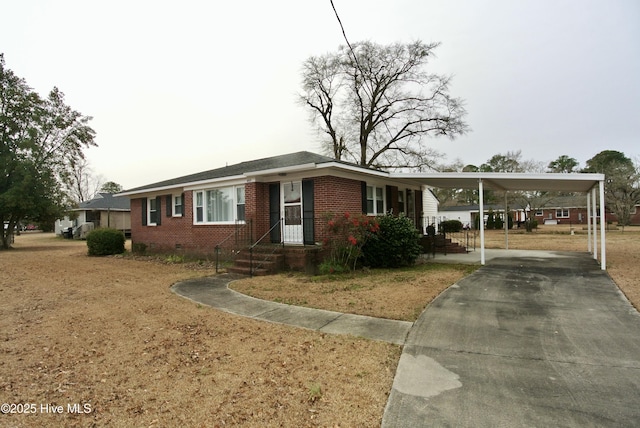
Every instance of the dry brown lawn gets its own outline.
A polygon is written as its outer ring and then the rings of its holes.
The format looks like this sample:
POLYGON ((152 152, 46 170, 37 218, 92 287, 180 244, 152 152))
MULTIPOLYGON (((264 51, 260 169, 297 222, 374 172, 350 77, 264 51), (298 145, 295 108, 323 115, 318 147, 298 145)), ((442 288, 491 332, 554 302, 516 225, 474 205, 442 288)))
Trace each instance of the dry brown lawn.
POLYGON ((176 281, 214 273, 210 266, 195 264, 173 264, 117 257, 87 258, 85 244, 38 233, 18 235, 14 250, 0 252, 0 402, 17 404, 12 410, 35 408, 36 414, 0 414, 0 426, 21 427, 78 426, 142 427, 199 426, 379 426, 401 350, 398 346, 351 337, 335 336, 291 327, 255 321, 203 307, 172 293, 169 288, 176 281), (89 414, 69 414, 67 405, 88 404, 89 414), (63 406, 63 414, 46 413, 48 405, 63 406))
POLYGON ((422 263, 413 267, 399 270, 381 269, 362 271, 351 274, 311 277, 295 273, 277 275, 277 280, 270 276, 249 278, 232 282, 230 288, 255 297, 289 304, 383 318, 410 321, 415 321, 428 303, 449 286, 476 270, 477 266, 422 263))
MULTIPOLYGON (((173 294, 169 288, 176 281, 215 274, 210 263, 169 263, 161 259, 122 257, 88 258, 84 242, 63 240, 50 234, 34 233, 16 237, 15 249, 0 252, 0 387, 2 403, 35 405, 35 414, 0 414, 0 426, 33 427, 56 426, 308 426, 379 426, 401 350, 398 346, 351 337, 328 335, 302 329, 246 319, 204 307, 173 294), (86 404, 90 414, 71 414, 67 405, 86 404), (63 414, 52 414, 49 405, 63 406, 63 414)), ((399 271, 371 271, 343 277, 321 278, 290 274, 234 282, 232 287, 278 301, 353 313, 407 320, 415 319, 425 305, 445 288, 474 269, 469 267, 426 264, 399 271)), ((640 287, 637 280, 640 269, 640 230, 610 231, 607 250, 610 274, 637 308, 640 301, 640 287)), ((586 251, 586 236, 558 228, 542 230, 532 234, 511 233, 510 248, 586 251)), ((499 247, 504 243, 502 232, 487 232, 487 243, 499 247)))

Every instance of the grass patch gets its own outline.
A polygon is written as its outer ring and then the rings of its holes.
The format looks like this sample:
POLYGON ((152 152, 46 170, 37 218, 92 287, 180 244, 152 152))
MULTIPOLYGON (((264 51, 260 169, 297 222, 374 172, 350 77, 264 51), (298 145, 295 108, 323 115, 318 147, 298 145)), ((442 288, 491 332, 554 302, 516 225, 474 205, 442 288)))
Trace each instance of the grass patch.
POLYGON ((347 273, 313 276, 308 276, 301 273, 291 273, 244 279, 231 283, 230 287, 237 291, 259 298, 289 304, 383 318, 411 321, 415 321, 427 304, 452 284, 476 270, 479 266, 450 264, 427 263, 398 269, 365 269, 347 273))

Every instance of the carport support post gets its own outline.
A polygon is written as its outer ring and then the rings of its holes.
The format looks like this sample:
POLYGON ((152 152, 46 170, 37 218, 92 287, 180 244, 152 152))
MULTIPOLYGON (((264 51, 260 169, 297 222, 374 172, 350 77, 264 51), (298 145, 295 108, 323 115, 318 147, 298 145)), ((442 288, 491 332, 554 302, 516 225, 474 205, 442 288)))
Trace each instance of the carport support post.
POLYGON ((485 252, 484 229, 484 218, 483 195, 483 182, 481 178, 478 180, 479 196, 479 224, 480 232, 481 254, 481 265, 485 265, 485 252))
POLYGON ((606 271, 606 251, 605 228, 606 219, 605 214, 605 204, 604 181, 600 180, 599 184, 600 202, 600 215, 601 245, 601 269, 606 271))
POLYGON ((505 249, 508 250, 509 248, 509 239, 508 235, 509 223, 509 218, 507 208, 508 210, 508 204, 507 191, 505 191, 505 203, 504 218, 505 238, 505 249))
POLYGON ((587 210, 586 217, 587 221, 588 241, 588 252, 592 254, 591 235, 591 225, 592 227, 591 220, 591 192, 587 192, 587 210))
POLYGON ((597 210, 596 212, 597 201, 596 190, 594 186, 592 189, 592 214, 593 236, 593 257, 596 261, 598 257, 597 236, 597 210))

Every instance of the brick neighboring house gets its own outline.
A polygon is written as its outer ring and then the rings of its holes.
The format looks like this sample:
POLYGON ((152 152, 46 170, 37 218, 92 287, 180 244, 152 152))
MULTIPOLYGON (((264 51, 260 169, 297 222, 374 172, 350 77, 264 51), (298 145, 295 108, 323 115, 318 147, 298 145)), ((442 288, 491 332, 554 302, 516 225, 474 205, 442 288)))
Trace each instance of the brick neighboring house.
POLYGON ((131 232, 133 245, 142 244, 150 251, 163 252, 179 251, 191 254, 212 255, 217 245, 224 246, 238 241, 255 243, 262 237, 261 243, 281 243, 291 246, 318 247, 325 236, 326 213, 363 213, 374 216, 388 212, 405 213, 419 227, 423 209, 423 194, 421 186, 412 181, 390 176, 387 172, 370 169, 309 152, 299 152, 250 161, 163 181, 124 191, 120 194, 131 198, 131 232))
MULTIPOLYGON (((575 225, 586 224, 588 219, 586 201, 585 196, 557 196, 550 200, 545 202, 543 208, 536 208, 533 213, 533 217, 540 224, 545 224, 552 225, 556 224, 575 225)), ((599 222, 599 212, 597 212, 597 217, 599 222)))
MULTIPOLYGON (((554 225, 558 224, 565 225, 577 225, 586 224, 588 219, 586 202, 586 198, 583 194, 579 196, 557 196, 547 200, 541 200, 540 203, 543 207, 534 207, 533 211, 529 208, 514 207, 517 203, 510 203, 510 212, 514 221, 515 226, 523 222, 528 218, 532 218, 537 220, 538 224, 554 225)), ((458 219, 464 224, 476 225, 475 219, 478 215, 479 209, 479 205, 470 205, 466 206, 450 206, 440 207, 438 213, 441 219, 458 219)), ((485 207, 485 222, 488 210, 492 210, 496 213, 504 213, 504 205, 498 204, 487 204, 485 207)), ((612 213, 607 213, 607 220, 611 220, 615 221, 615 217, 612 213)), ((600 214, 598 209, 596 216, 598 223, 600 214)))

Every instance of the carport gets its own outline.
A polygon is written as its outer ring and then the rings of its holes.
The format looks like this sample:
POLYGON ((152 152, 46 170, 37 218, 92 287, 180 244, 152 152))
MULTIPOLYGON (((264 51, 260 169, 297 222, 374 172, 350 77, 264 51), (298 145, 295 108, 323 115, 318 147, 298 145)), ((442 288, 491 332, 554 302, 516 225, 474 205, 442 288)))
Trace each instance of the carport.
MULTIPOLYGON (((437 188, 464 189, 478 189, 480 218, 484 219, 484 189, 505 191, 505 213, 506 211, 506 192, 513 191, 553 191, 582 193, 586 194, 586 200, 588 216, 587 222, 588 236, 587 250, 593 254, 593 258, 598 260, 598 241, 600 245, 599 258, 602 270, 606 270, 605 208, 604 189, 605 174, 593 174, 589 173, 571 174, 545 173, 540 174, 520 173, 453 172, 439 172, 435 173, 391 173, 391 177, 405 180, 409 179, 426 186, 437 188), (600 239, 598 240, 597 217, 600 216, 600 239)), ((485 263, 484 221, 480 222, 481 265, 485 263)), ((508 247, 508 222, 505 222, 505 233, 508 247)))

